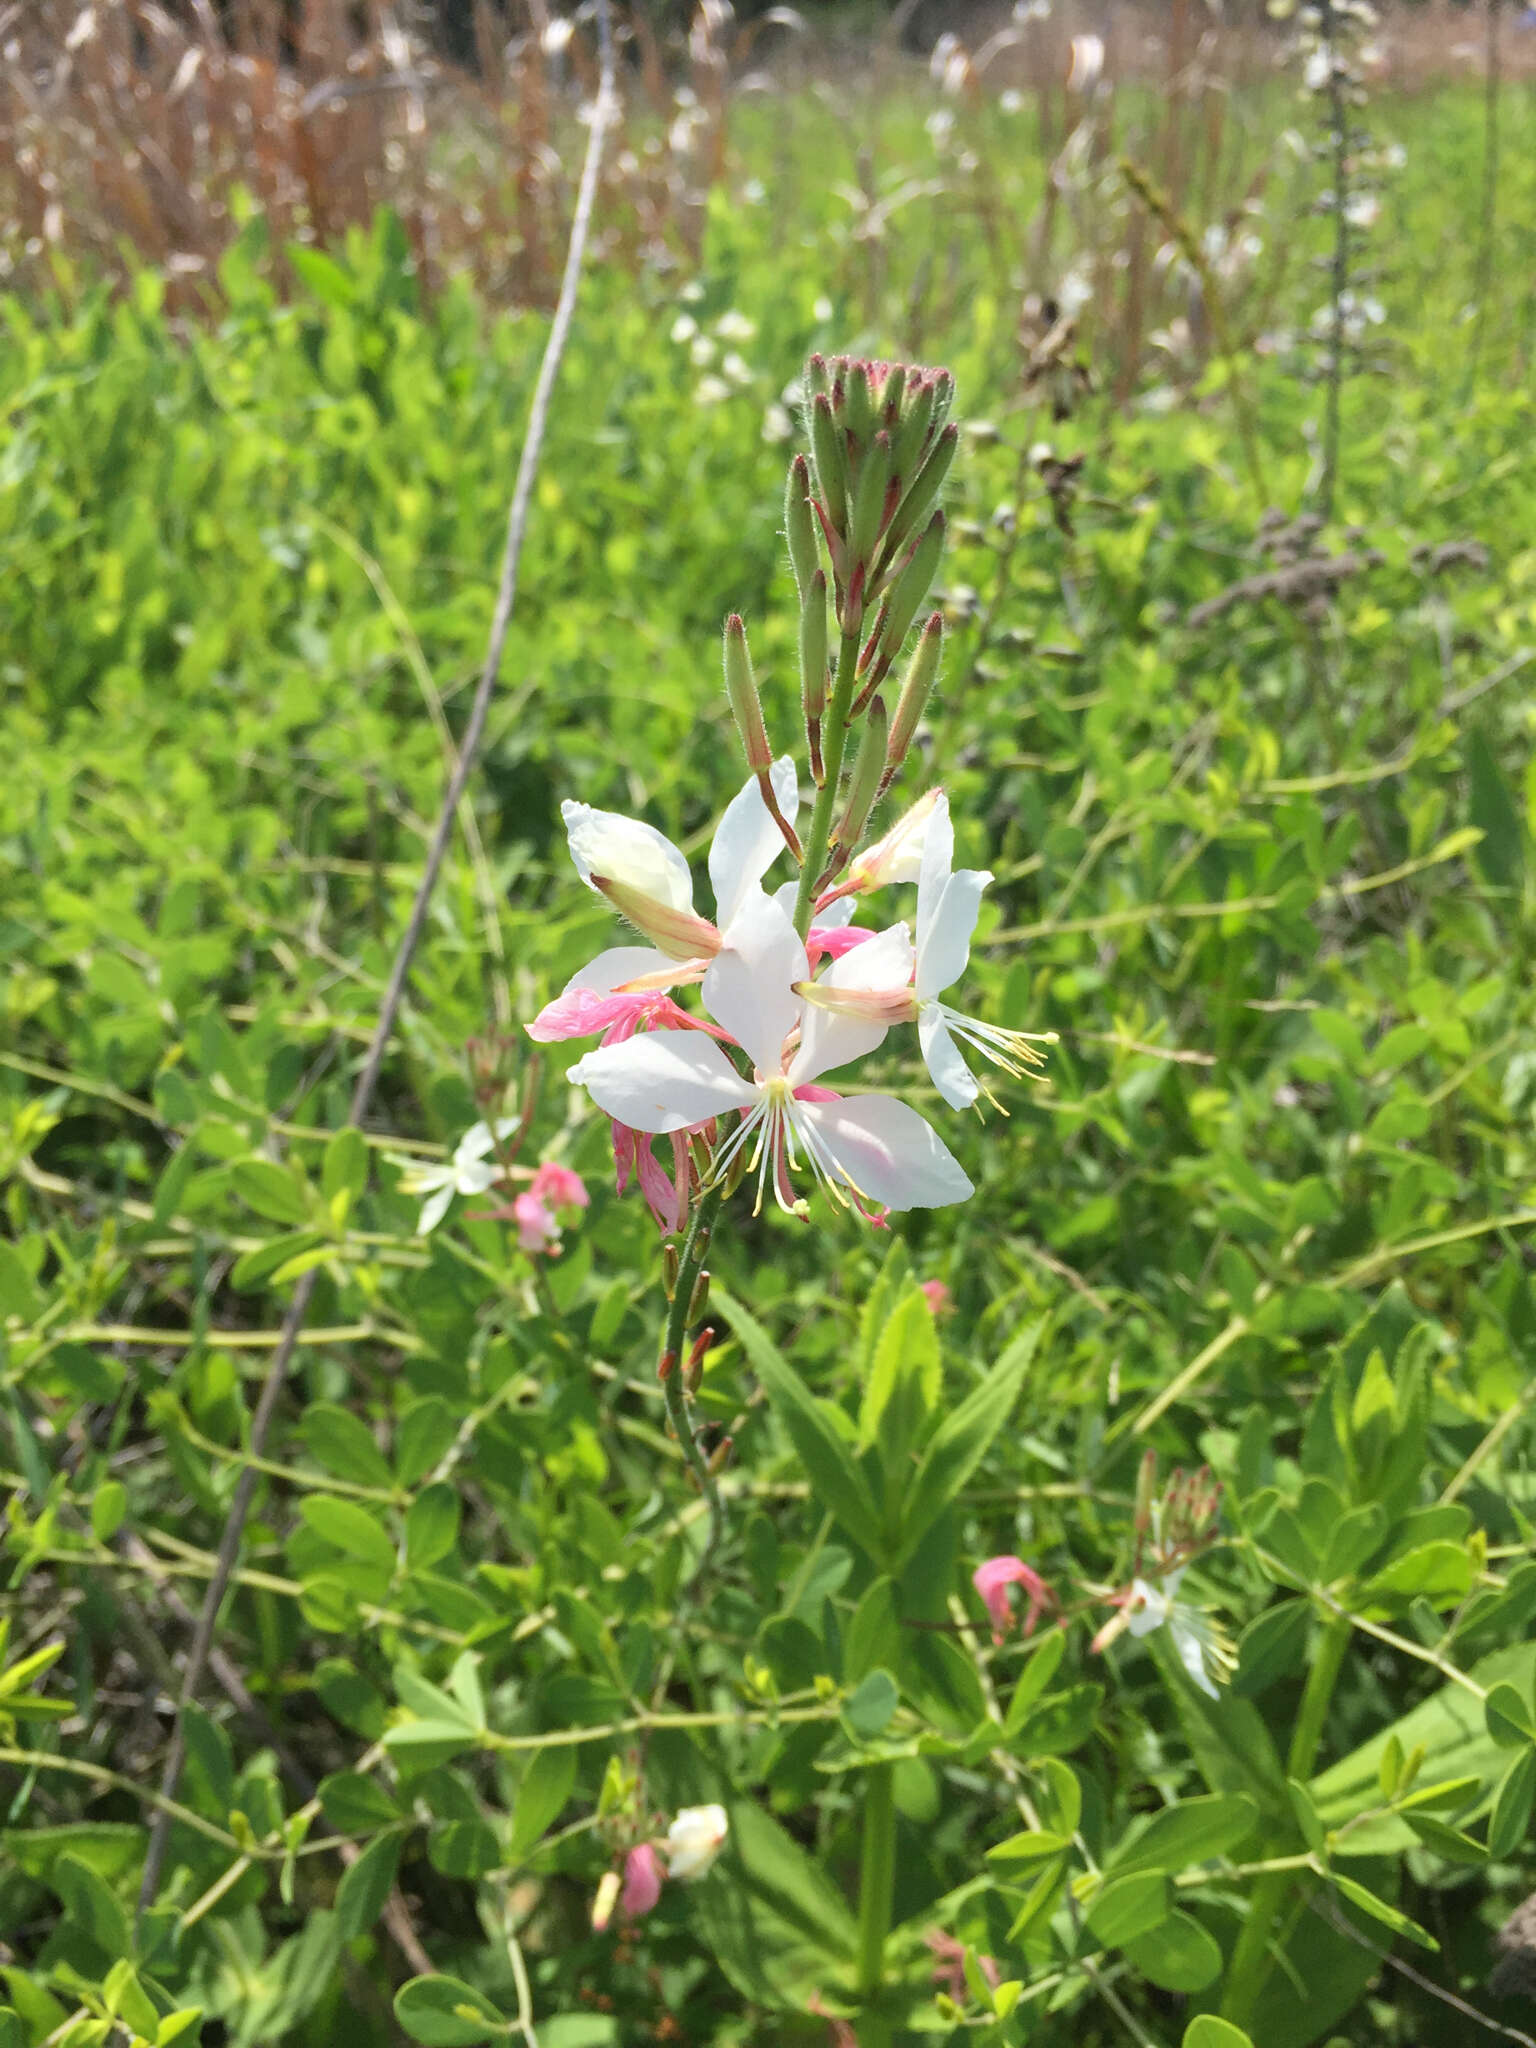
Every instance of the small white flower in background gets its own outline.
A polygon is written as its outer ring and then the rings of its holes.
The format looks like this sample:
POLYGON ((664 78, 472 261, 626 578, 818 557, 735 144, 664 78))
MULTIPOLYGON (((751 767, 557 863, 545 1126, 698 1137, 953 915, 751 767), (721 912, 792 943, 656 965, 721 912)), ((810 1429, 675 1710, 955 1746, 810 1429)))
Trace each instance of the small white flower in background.
POLYGON ((832 302, 827 296, 821 295, 813 302, 812 311, 812 316, 815 321, 824 324, 830 321, 833 317, 834 309, 832 302))
POLYGON ((757 331, 756 323, 743 314, 733 309, 723 314, 714 324, 715 333, 725 342, 735 344, 745 344, 755 338, 757 331))
POLYGON ((696 332, 689 344, 690 359, 695 367, 704 368, 713 362, 716 352, 716 344, 710 336, 696 332))
POLYGON ((1329 47, 1325 46, 1311 50, 1306 57, 1303 72, 1303 80, 1306 90, 1313 92, 1320 91, 1328 84, 1332 69, 1332 55, 1329 47))
POLYGON ((714 406, 727 400, 733 395, 731 385, 715 374, 708 374, 699 380, 694 393, 696 403, 703 406, 714 406))
POLYGON ((1369 192, 1359 192, 1350 197, 1345 209, 1346 218, 1352 226, 1362 229, 1368 229, 1376 224, 1381 212, 1381 203, 1377 194, 1369 192))
POLYGON ((947 148, 955 126, 955 116, 951 110, 944 108, 935 111, 926 118, 925 127, 936 149, 942 152, 947 148))
POLYGON ((1105 56, 1105 45, 1101 36, 1091 33, 1075 35, 1072 39, 1070 64, 1067 82, 1068 91, 1087 91, 1097 83, 1103 72, 1105 56))
POLYGON ((743 386, 752 384, 755 374, 749 365, 739 353, 733 350, 725 355, 720 364, 720 370, 723 377, 743 386))
POLYGON ((1011 116, 1020 112, 1025 104, 1023 95, 1017 88, 1007 88, 999 96, 998 105, 1001 112, 1011 116))
POLYGON ((445 1165, 429 1165, 418 1159, 391 1154, 385 1156, 401 1170, 398 1184, 402 1193, 427 1196, 417 1224, 417 1235, 427 1235, 441 1222, 456 1195, 474 1196, 486 1192, 499 1176, 500 1166, 491 1156, 497 1142, 517 1129, 516 1119, 504 1119, 497 1126, 494 1135, 488 1124, 480 1121, 468 1130, 445 1165))
POLYGON ((795 424, 790 414, 783 405, 775 401, 765 411, 762 428, 762 440, 770 445, 783 443, 793 438, 795 431, 795 424))
POLYGON ((692 341, 698 332, 697 324, 690 314, 682 313, 677 316, 670 330, 670 339, 674 344, 681 345, 692 341))
POLYGON ((1236 1662, 1224 1635, 1213 1617, 1205 1610, 1177 1599, 1184 1572, 1177 1568, 1155 1584, 1138 1577, 1133 1581, 1125 1608, 1127 1629, 1134 1638, 1146 1637, 1162 1626, 1168 1629, 1176 1653, 1192 1681, 1211 1698, 1220 1698, 1215 1679, 1228 1677, 1236 1662))
POLYGON ((670 1878, 688 1881, 701 1877, 710 1869, 726 1841, 729 1829, 728 1817, 722 1805, 710 1805, 680 1809, 670 1824, 665 1845, 670 1878))

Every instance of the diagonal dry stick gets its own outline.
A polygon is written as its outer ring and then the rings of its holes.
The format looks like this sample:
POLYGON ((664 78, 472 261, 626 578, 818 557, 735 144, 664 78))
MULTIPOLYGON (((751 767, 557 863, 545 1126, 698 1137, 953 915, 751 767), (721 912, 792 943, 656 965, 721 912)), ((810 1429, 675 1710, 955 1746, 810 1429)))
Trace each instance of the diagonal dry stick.
MULTIPOLYGON (((527 430, 511 500, 499 588, 485 659, 456 763, 445 790, 414 903, 393 962, 377 1022, 349 1109, 349 1123, 359 1126, 371 1103, 435 885, 453 832, 457 808, 475 766, 513 612, 531 498, 541 456, 551 396, 570 331, 592 215, 604 138, 617 113, 608 0, 598 0, 601 70, 559 296, 531 402, 527 430)), ((173 1800, 185 1760, 185 1712, 196 1697, 211 1650, 220 1607, 238 1557, 245 1521, 258 1479, 255 1463, 246 1463, 237 1482, 186 1663, 177 1715, 161 1779, 161 1799, 173 1800)), ((299 1279, 251 1420, 248 1457, 259 1459, 306 1317, 317 1274, 313 1268, 299 1279)), ((166 1853, 169 1822, 162 1806, 152 1825, 138 1904, 141 1915, 155 1899, 166 1853)))

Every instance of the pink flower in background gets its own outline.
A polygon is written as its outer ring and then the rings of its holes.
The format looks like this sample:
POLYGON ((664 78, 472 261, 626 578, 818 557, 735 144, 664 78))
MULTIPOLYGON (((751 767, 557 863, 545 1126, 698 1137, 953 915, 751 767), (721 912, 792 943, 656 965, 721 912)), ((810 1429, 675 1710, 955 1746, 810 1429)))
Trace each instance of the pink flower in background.
POLYGON ((531 1189, 516 1196, 511 1206, 513 1217, 518 1227, 520 1248, 531 1255, 546 1251, 553 1256, 557 1251, 560 1239, 560 1228, 555 1217, 531 1189))
POLYGON ((590 1201, 582 1179, 571 1169, 550 1160, 540 1164, 533 1176, 529 1193, 550 1210, 584 1209, 590 1201))
POLYGON ((623 1887, 620 1908, 626 1918, 638 1918, 650 1912, 658 1901, 665 1872, 655 1848, 647 1841, 630 1850, 625 1858, 623 1887))
POLYGON ((954 1304, 951 1290, 943 1280, 930 1279, 920 1283, 920 1290, 936 1318, 953 1312, 954 1304))
POLYGON ((1024 1586, 1028 1600, 1023 1634, 1032 1634, 1042 1612, 1051 1604, 1052 1597, 1044 1582, 1035 1571, 1015 1555, 1000 1555, 983 1562, 973 1573, 973 1584, 987 1608, 994 1627, 994 1643, 1001 1644, 1014 1616, 1007 1588, 1016 1583, 1024 1586))

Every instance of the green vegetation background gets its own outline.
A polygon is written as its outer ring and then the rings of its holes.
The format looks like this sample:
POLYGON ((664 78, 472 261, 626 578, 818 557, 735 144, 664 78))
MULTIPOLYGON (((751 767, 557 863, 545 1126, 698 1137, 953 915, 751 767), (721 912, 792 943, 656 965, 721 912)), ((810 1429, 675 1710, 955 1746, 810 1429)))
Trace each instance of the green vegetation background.
MULTIPOLYGON (((223 1840, 177 1825, 165 1922, 141 1936, 141 1966, 237 2043, 385 2041, 401 1966, 375 1919, 398 1870, 430 1959, 515 2010, 500 1913, 524 1924, 545 2048, 652 2039, 666 2011, 697 2041, 821 2039, 826 2023, 749 2016, 802 1973, 758 1982, 717 1914, 703 1943, 681 1903, 660 1915, 647 1971, 584 1931, 602 1845, 582 1828, 621 1736, 542 1758, 491 1742, 369 1748, 458 1673, 460 1718, 510 1739, 619 1717, 655 1674, 684 1545, 698 1534, 655 1401, 656 1247, 644 1210, 610 1196, 606 1128, 547 1063, 536 1138, 587 1174, 595 1205, 534 1298, 501 1229, 461 1218, 425 1245, 378 1149, 401 1138, 450 1145, 473 1118, 463 1042, 530 1015, 610 934, 603 905, 571 884, 557 814, 563 796, 642 813, 695 849, 741 774, 717 677, 721 615, 746 612, 776 736, 795 727, 791 589, 777 529, 784 455, 762 424, 809 348, 855 346, 949 363, 973 424, 951 494, 950 652, 919 775, 949 787, 964 859, 996 871, 972 966, 982 1013, 1062 1035, 1046 1088, 1009 1092, 1010 1120, 945 1125, 980 1192, 963 1210, 900 1225, 916 1273, 949 1282, 951 1400, 1037 1315, 1051 1322, 1021 1402, 927 1560, 946 1593, 998 1549, 1108 1582, 1140 1451, 1213 1465, 1238 1498, 1300 1486, 1301 1431, 1331 1371, 1423 1372, 1427 1404, 1412 1502, 1428 1510, 1482 1445, 1425 1572, 1377 1590, 1371 1612, 1440 1658, 1514 1642, 1520 1613, 1476 1601, 1509 1585, 1529 1544, 1533 1166, 1531 646, 1536 636, 1530 352, 1536 313, 1536 159, 1507 150, 1491 297, 1473 349, 1480 106, 1451 91, 1372 112, 1408 149, 1367 250, 1386 317, 1346 395, 1334 546, 1378 551, 1313 617, 1257 597, 1201 627, 1187 614, 1253 569, 1262 504, 1243 471, 1220 364, 1195 391, 1146 368, 1168 402, 1089 400, 1059 425, 1021 396, 1016 279, 995 231, 1038 196, 1025 116, 963 115, 981 169, 936 173, 919 106, 889 107, 863 169, 823 100, 742 104, 698 277, 592 269, 558 396, 501 694, 473 801, 483 858, 458 847, 434 909, 369 1146, 334 1145, 487 631, 503 516, 544 321, 487 315, 459 288, 423 307, 389 220, 330 256, 301 252, 283 298, 256 219, 224 263, 216 318, 172 326, 150 274, 118 303, 74 277, 53 304, 1 307, 4 787, 0 787, 0 1153, 10 1240, 0 1244, 10 1653, 67 1643, 44 1686, 74 1718, 20 1718, 1 1759, 0 1968, 24 2041, 105 2038, 57 2031, 126 1947, 165 1692, 223 1520, 255 1381, 292 1276, 318 1261, 321 1286, 220 1642, 259 1704, 266 1735, 210 1687, 183 1796, 223 1840), (339 1917, 334 1852, 281 1861, 286 1788, 271 1733, 312 1781, 347 1774, 323 1830, 390 1845, 339 1917), (746 383, 710 404, 674 321, 751 320, 746 383), (1072 537, 1009 442, 1045 439, 1085 459, 1072 537), (178 1933, 173 1923, 227 1873, 249 1837, 271 1849, 178 1933), (30 1743, 109 1773, 96 1783, 24 1767, 30 1743), (1432 571, 1420 548, 1476 540, 1486 559, 1432 571), (894 202, 882 237, 844 190, 870 184, 894 202)), ((738 1428, 737 1552, 676 1685, 729 1724, 747 1655, 787 1694, 830 1676, 868 1567, 821 1515, 781 1422, 758 1400, 738 1428)), ((842 1219, 722 1231, 715 1268, 822 1394, 857 1399, 856 1319, 884 1250, 842 1219)), ((650 1795, 661 1806, 735 1784, 846 1878, 857 1811, 816 1759, 806 1741, 755 1729, 656 1737, 650 1795)), ((1072 1674, 1111 1688, 1076 1757, 1095 1840, 1198 1779, 1196 1755, 1144 1655, 1091 1664, 1074 1644, 1072 1674)), ((1016 1823, 1005 1788, 952 1761, 907 1779, 901 1908, 917 1918, 1016 1823)), ((1415 1848, 1402 1901, 1445 1945, 1423 1968, 1474 1988, 1531 1873, 1520 1844, 1471 1870, 1415 1848)), ((1305 509, 1321 400, 1285 354, 1244 360, 1275 505, 1305 509)), ((1358 1636, 1317 1763, 1345 1756, 1440 1685, 1427 1663, 1358 1636)), ((1257 231, 1295 249, 1277 325, 1321 300, 1300 172, 1257 231)), ((1354 2043, 1463 2038, 1390 1982, 1349 2022, 1354 2043)), ((1209 1574, 1237 1629, 1263 1612, 1274 1585, 1241 1547, 1209 1574)), ((1303 1637, 1246 1684, 1277 1736, 1294 1719, 1303 1637)), ((1124 2039, 1092 2001, 998 2039, 1124 2039)), ((752 1384, 736 1347, 711 1358, 705 1407, 736 1418, 752 1384)), ((1142 1987, 1146 2023, 1171 2029, 1180 2001, 1142 1987)), ((1276 2009, 1264 2047, 1315 2035, 1276 2009)))

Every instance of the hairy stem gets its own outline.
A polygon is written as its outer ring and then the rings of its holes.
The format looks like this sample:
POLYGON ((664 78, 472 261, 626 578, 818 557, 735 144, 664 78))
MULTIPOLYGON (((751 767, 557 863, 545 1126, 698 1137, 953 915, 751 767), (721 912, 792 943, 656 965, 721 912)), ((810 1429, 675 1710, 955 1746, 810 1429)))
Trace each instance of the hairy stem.
POLYGON ((855 633, 842 635, 837 669, 824 723, 824 781, 818 790, 804 846, 804 855, 794 913, 795 928, 803 939, 809 931, 817 885, 826 864, 835 806, 838 796, 841 768, 849 726, 860 637, 855 633))
POLYGON ((668 1312, 663 1347, 663 1359, 673 1361, 662 1382, 669 1416, 685 1458, 697 1480, 709 1511, 708 1536, 693 1577, 702 1576, 724 1535, 724 1509, 719 1487, 699 1444, 683 1382, 683 1363, 689 1305, 707 1253, 710 1231, 724 1199, 724 1184, 718 1183, 703 1192, 693 1212, 683 1244, 675 1288, 668 1312))

